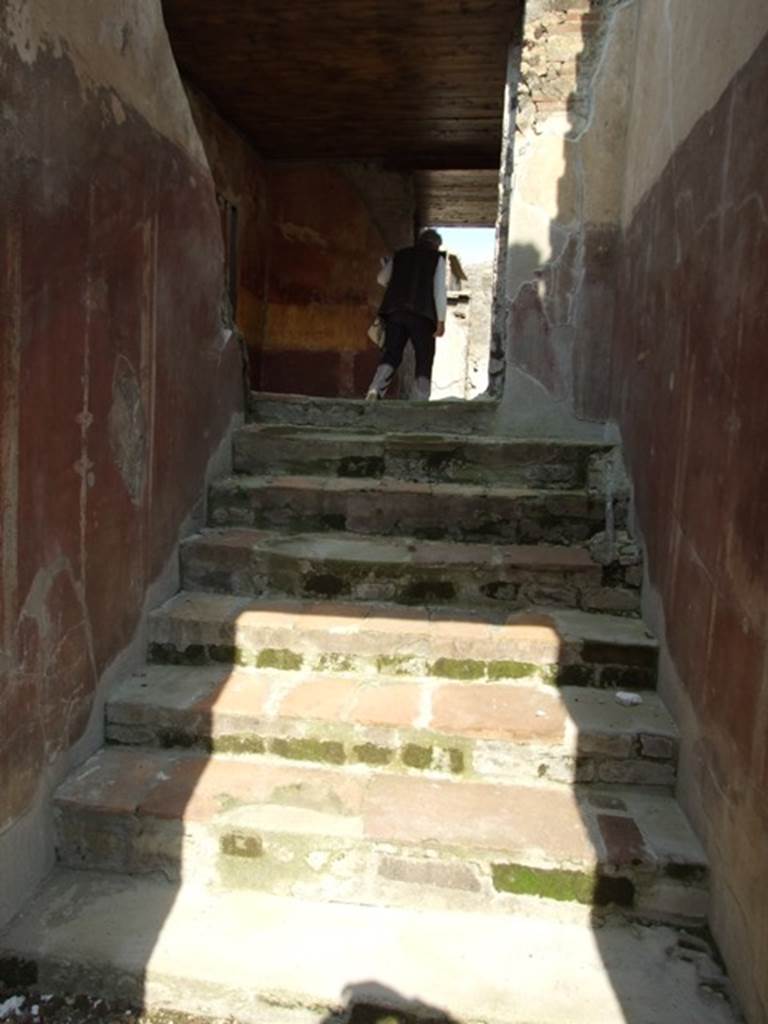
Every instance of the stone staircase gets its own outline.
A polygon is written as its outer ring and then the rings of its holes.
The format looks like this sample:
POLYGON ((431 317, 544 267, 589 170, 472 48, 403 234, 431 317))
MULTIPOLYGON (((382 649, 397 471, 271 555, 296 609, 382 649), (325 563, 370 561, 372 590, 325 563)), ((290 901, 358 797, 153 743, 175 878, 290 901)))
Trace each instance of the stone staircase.
MULTIPOLYGON (((679 736, 655 689, 657 649, 638 614, 641 567, 625 534, 626 494, 614 488, 616 453, 608 446, 488 437, 488 404, 338 402, 264 396, 253 401, 251 421, 234 436, 234 476, 214 483, 209 496, 209 529, 182 544, 182 592, 151 615, 148 664, 112 691, 106 706, 106 746, 73 774, 56 793, 58 900, 74 885, 86 910, 109 887, 116 907, 129 881, 153 887, 155 905, 210 895, 207 913, 221 922, 221 898, 282 899, 284 916, 330 904, 519 918, 609 908, 643 921, 703 925, 708 901, 705 855, 673 797, 679 736), (638 703, 617 701, 618 690, 637 695, 638 703), (86 877, 97 889, 83 896, 86 877)), ((95 949, 82 972, 42 934, 34 909, 2 945, 28 958, 42 942, 50 978, 93 977, 95 949)))

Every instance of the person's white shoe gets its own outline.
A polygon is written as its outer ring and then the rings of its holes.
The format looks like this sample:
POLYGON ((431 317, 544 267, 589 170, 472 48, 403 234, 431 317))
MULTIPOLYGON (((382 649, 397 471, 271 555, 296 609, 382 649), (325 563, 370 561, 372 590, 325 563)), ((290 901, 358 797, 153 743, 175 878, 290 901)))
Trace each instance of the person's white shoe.
POLYGON ((379 400, 379 396, 378 391, 374 388, 370 388, 366 394, 365 399, 367 401, 375 401, 379 400))

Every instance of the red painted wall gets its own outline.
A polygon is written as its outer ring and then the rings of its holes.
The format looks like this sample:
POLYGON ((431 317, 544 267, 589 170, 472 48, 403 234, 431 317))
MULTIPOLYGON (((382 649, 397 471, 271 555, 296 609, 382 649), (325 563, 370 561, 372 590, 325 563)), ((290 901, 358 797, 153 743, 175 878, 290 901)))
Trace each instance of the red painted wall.
POLYGON ((205 96, 187 83, 186 87, 190 100, 192 113, 203 144, 219 197, 237 210, 236 249, 236 265, 230 269, 235 278, 237 295, 235 321, 257 363, 256 356, 262 346, 266 326, 267 304, 267 286, 270 250, 270 215, 268 166, 258 155, 248 141, 217 113, 205 96))
POLYGON ((364 394, 380 355, 366 335, 381 298, 382 289, 375 283, 381 257, 413 241, 414 185, 408 176, 362 164, 280 163, 262 160, 250 143, 217 114, 207 100, 190 88, 194 114, 219 192, 238 208, 239 232, 237 325, 248 342, 253 389, 286 393, 352 397, 364 394))
POLYGON ((0 149, 0 311, 0 570, 0 840, 62 771, 64 755, 85 731, 102 674, 135 634, 148 586, 167 565, 183 521, 202 494, 206 466, 242 401, 239 353, 220 328, 223 250, 213 183, 201 152, 179 137, 169 138, 126 99, 129 49, 152 48, 152 67, 165 75, 163 99, 178 98, 177 126, 192 126, 160 19, 123 3, 111 12, 102 4, 75 17, 80 42, 26 48, 8 36, 0 38, 0 93, 4 97, 0 149), (92 38, 94 60, 102 58, 111 22, 123 28, 123 51, 112 55, 119 86, 96 80, 85 47, 92 38), (137 25, 149 34, 139 39, 137 25))
POLYGON ((712 924, 753 1022, 768 1020, 768 761, 768 252, 768 37, 715 104, 680 144, 658 180, 637 207, 625 235, 620 272, 614 372, 614 412, 620 424, 635 490, 637 519, 646 543, 651 581, 660 598, 659 628, 664 630, 669 650, 664 694, 675 709, 684 734, 682 799, 706 840, 714 875, 712 924))
MULTIPOLYGON (((361 396, 365 392, 380 355, 366 335, 383 290, 375 283, 381 257, 388 254, 396 241, 389 242, 373 218, 366 199, 338 166, 310 165, 271 165, 270 170, 270 257, 267 322, 262 351, 257 359, 257 384, 263 390, 321 395, 361 396)), ((397 218, 407 234, 413 222, 411 207, 404 207, 397 218)))

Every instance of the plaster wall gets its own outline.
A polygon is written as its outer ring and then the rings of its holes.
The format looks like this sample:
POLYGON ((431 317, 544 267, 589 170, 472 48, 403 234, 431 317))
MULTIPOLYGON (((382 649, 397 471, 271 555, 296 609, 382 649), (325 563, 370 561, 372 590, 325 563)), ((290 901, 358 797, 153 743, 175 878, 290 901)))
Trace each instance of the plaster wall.
POLYGON ((637 60, 628 137, 628 155, 622 204, 623 222, 628 224, 636 207, 664 170, 681 141, 687 137, 702 115, 716 104, 730 83, 734 74, 752 55, 758 40, 768 31, 768 4, 763 0, 731 0, 727 3, 705 2, 688 3, 677 0, 643 0, 638 6, 637 60))
POLYGON ((219 115, 204 95, 186 83, 191 110, 215 184, 225 237, 227 232, 227 205, 237 210, 236 234, 234 251, 227 246, 227 260, 234 258, 234 265, 228 269, 235 279, 235 309, 227 311, 248 347, 248 352, 255 354, 261 350, 266 327, 270 229, 269 178, 268 168, 248 140, 219 115))
POLYGON ((466 269, 469 288, 472 298, 469 330, 467 398, 476 398, 486 393, 489 385, 489 364, 492 318, 494 267, 491 262, 467 265, 466 269))
POLYGON ((257 390, 331 396, 358 396, 365 391, 378 359, 378 351, 366 336, 382 294, 376 282, 380 257, 412 242, 415 202, 413 177, 363 163, 280 163, 262 160, 248 141, 219 116, 203 96, 189 87, 193 112, 220 196, 238 209, 237 293, 236 325, 248 344, 251 386, 257 390))
POLYGON ((412 244, 415 204, 412 178, 367 164, 269 164, 269 265, 265 330, 260 352, 256 353, 256 384, 261 390, 359 398, 364 393, 380 355, 366 334, 381 298, 381 288, 375 283, 381 258, 400 246, 412 244))
POLYGON ((768 412, 764 385, 768 370, 768 180, 765 173, 768 130, 768 9, 764 3, 703 1, 695 5, 644 0, 641 6, 623 213, 625 224, 617 286, 613 403, 634 488, 636 524, 647 550, 646 618, 664 643, 660 686, 683 732, 679 796, 705 843, 713 873, 710 923, 750 1024, 768 1022, 768 799, 768 549, 765 525, 768 520, 768 412))
POLYGON ((435 357, 432 374, 431 399, 436 400, 450 398, 467 398, 469 342, 470 327, 473 298, 468 290, 449 292, 444 336, 436 339, 435 357))
POLYGON ((488 386, 488 369, 490 349, 493 267, 490 263, 466 266, 467 279, 461 292, 448 292, 448 311, 445 336, 436 340, 436 353, 432 379, 432 399, 454 398, 473 399, 484 393, 488 386))
POLYGON ((627 120, 636 29, 636 4, 616 1, 597 5, 585 0, 533 0, 527 4, 520 71, 506 257, 500 274, 505 300, 506 367, 501 426, 503 430, 550 431, 582 436, 598 436, 599 427, 608 417, 613 334, 615 269, 618 251, 627 120))
POLYGON ((85 6, 47 0, 0 0, 0 311, 0 809, 0 921, 14 914, 52 862, 49 795, 67 771, 102 742, 101 705, 108 680, 139 657, 143 609, 173 589, 172 559, 177 538, 201 499, 206 471, 242 404, 239 350, 219 321, 223 259, 220 225, 213 184, 163 27, 159 0, 94 0, 85 6))

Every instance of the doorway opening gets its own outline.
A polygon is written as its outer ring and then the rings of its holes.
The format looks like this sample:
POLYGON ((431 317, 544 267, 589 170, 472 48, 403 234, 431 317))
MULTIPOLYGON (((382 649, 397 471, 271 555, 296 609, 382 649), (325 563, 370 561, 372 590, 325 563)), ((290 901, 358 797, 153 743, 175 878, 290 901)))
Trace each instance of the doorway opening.
POLYGON ((438 227, 447 257, 447 285, 448 305, 445 336, 438 340, 432 379, 431 400, 478 398, 487 391, 491 331, 494 269, 495 231, 493 227, 438 227))

